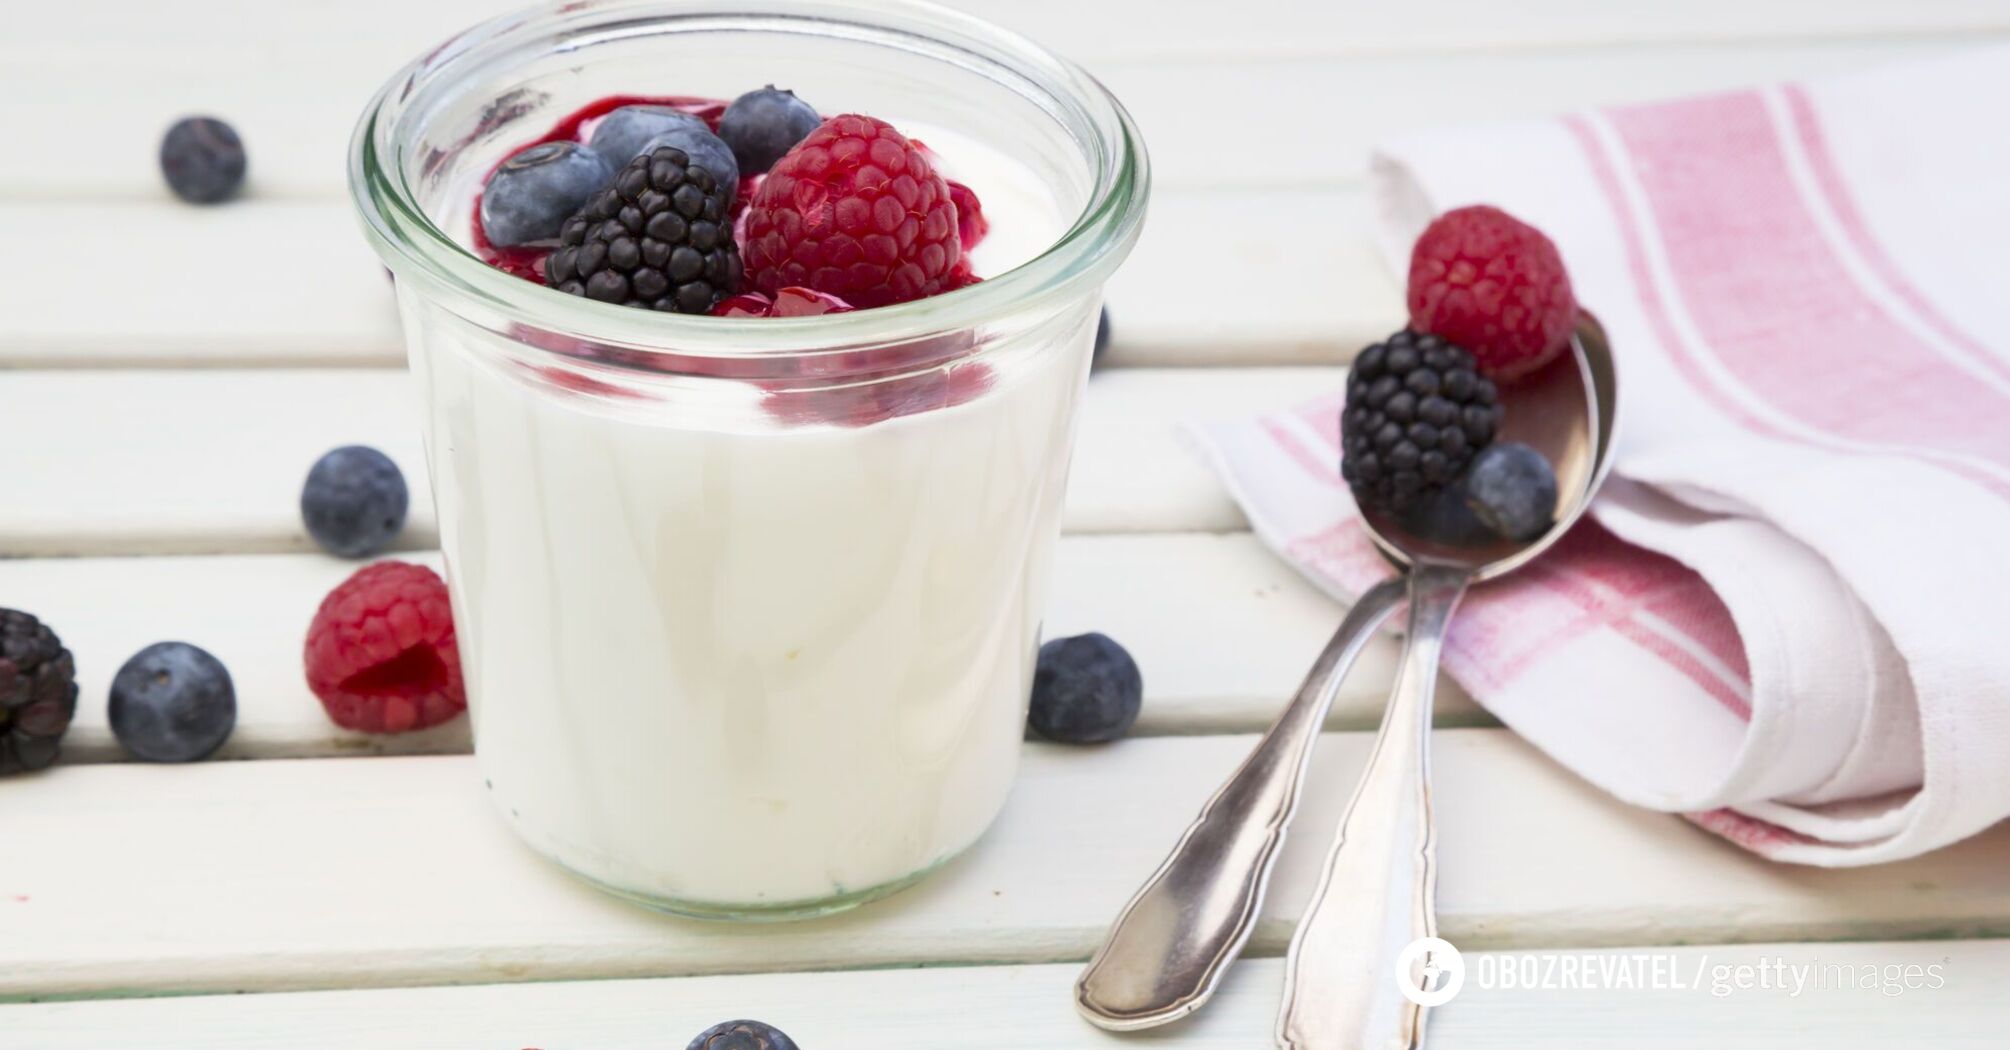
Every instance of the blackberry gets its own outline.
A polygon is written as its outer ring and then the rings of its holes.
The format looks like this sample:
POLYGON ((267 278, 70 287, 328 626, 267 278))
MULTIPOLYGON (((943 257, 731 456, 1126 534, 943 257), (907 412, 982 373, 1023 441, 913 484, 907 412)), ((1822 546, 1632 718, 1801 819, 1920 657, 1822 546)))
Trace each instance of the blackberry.
POLYGON ((1478 451, 1492 442, 1502 416, 1494 383, 1479 374, 1472 354, 1438 336, 1404 330, 1362 352, 1350 372, 1342 420, 1343 474, 1361 508, 1400 514, 1457 482, 1478 451))
POLYGON ((707 168, 693 162, 683 150, 661 146, 629 162, 609 186, 594 194, 560 229, 560 246, 545 260, 547 283, 564 292, 606 302, 673 312, 706 314, 718 300, 736 293, 743 273, 727 210, 732 195, 707 168))
POLYGON ((73 658, 53 631, 29 613, 0 608, 0 775, 46 768, 56 760, 62 738, 73 718, 78 691, 73 658))

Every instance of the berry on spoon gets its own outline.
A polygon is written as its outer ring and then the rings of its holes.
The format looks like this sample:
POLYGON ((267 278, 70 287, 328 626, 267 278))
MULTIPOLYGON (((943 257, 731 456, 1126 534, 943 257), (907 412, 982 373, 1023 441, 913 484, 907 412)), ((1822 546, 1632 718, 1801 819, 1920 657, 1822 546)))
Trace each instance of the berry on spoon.
POLYGON ((1502 538, 1525 542, 1539 537, 1554 524, 1559 495, 1558 482, 1552 466, 1542 453, 1523 443, 1507 442, 1484 449, 1475 459, 1464 484, 1464 502, 1478 519, 1502 538))
POLYGON ((1414 245, 1409 269, 1407 301, 1413 329, 1439 336, 1470 351, 1484 374, 1506 381, 1534 372, 1564 351, 1578 313, 1570 282, 1555 244, 1539 230, 1492 206, 1454 208, 1431 223, 1414 245))
POLYGON ((1441 338, 1405 330, 1361 352, 1350 371, 1342 417, 1343 475, 1361 508, 1403 514, 1456 483, 1475 453, 1493 441, 1501 416, 1494 384, 1477 373, 1472 355, 1441 338))

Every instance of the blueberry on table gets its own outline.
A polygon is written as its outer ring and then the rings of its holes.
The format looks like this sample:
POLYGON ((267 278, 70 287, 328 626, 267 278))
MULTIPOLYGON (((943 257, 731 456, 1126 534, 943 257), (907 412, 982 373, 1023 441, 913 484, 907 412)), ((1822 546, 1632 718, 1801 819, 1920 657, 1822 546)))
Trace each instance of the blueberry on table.
POLYGON ((762 1022, 750 1020, 736 1020, 722 1023, 709 1028, 692 1040, 685 1050, 797 1050, 796 1044, 784 1033, 772 1026, 762 1022))
POLYGON ((1477 518, 1499 535, 1510 540, 1525 541, 1538 538, 1554 524, 1559 495, 1557 479, 1549 462, 1539 451, 1517 441, 1490 446, 1476 458, 1465 482, 1465 501, 1477 518))
POLYGON ((57 635, 36 617, 23 611, 0 608, 0 775, 46 768, 57 759, 61 740, 71 724, 77 695, 74 660, 57 635))
POLYGON ((1123 646, 1101 633, 1091 633, 1047 642, 1040 649, 1032 689, 1028 723, 1040 736, 1062 743, 1098 743, 1118 739, 1128 732, 1141 710, 1142 680, 1139 668, 1123 646))
POLYGON ((223 201, 235 193, 244 181, 247 168, 247 157, 239 136, 227 123, 211 117, 189 117, 176 122, 167 132, 160 147, 159 163, 170 189, 181 199, 191 203, 208 204, 223 201))
POLYGON ((238 716, 233 683, 225 666, 206 650, 183 642, 159 642, 142 649, 122 666, 112 681, 108 714, 114 736, 131 756, 149 762, 178 763, 202 760, 216 751, 232 733, 238 716))
POLYGON ((408 488, 396 464, 382 452, 366 446, 344 446, 322 456, 310 470, 299 501, 304 524, 312 538, 327 551, 340 557, 361 558, 380 552, 389 546, 405 524, 409 500, 408 488))
POLYGON ((718 135, 732 150, 741 171, 747 174, 762 174, 821 123, 822 119, 816 110, 789 91, 778 89, 771 85, 741 95, 726 108, 719 121, 718 135))
POLYGON ((616 167, 595 151, 571 142, 554 142, 533 146, 510 157, 492 174, 482 193, 480 211, 483 233, 492 245, 506 247, 556 239, 565 220, 614 177, 616 167))

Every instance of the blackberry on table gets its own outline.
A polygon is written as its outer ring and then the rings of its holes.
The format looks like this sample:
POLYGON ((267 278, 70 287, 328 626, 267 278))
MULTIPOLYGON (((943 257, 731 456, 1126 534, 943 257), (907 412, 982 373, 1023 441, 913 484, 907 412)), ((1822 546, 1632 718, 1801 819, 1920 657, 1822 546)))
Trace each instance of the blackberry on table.
POLYGON ((737 292, 743 272, 728 213, 731 194, 708 169, 694 162, 683 150, 661 146, 630 161, 609 186, 594 194, 560 229, 560 245, 546 260, 546 277, 552 288, 605 302, 691 314, 706 314, 716 302, 737 292))
POLYGON ((1362 508, 1401 514, 1458 481, 1478 451, 1492 442, 1502 416, 1494 383, 1479 374, 1473 355, 1440 337, 1404 330, 1362 352, 1350 372, 1342 418, 1342 473, 1362 508))
POLYGON ((0 775, 46 768, 56 760, 62 738, 72 721, 78 691, 73 657, 50 628, 28 613, 0 607, 0 775))

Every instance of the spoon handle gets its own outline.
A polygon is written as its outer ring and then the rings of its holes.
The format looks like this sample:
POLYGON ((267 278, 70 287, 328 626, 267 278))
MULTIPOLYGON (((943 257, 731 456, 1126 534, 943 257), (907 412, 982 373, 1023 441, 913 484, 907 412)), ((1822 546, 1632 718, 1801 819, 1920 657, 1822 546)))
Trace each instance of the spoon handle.
POLYGON ((1401 581, 1389 580, 1362 594, 1337 630, 1296 695, 1248 757, 1205 806, 1166 859, 1119 916, 1075 987, 1079 1011, 1096 1026, 1118 1031, 1148 1028, 1178 1019, 1203 1005, 1249 936, 1260 910, 1265 887, 1298 799, 1310 755, 1339 684, 1364 645, 1403 597, 1401 581))
MULTIPOLYGON (((1411 941, 1436 935, 1435 896, 1436 862, 1429 766, 1429 737, 1433 697, 1444 633, 1470 579, 1465 570, 1427 564, 1414 567, 1409 578, 1409 627, 1398 677, 1368 764, 1343 815, 1320 883, 1291 943, 1276 1044, 1285 1050, 1413 1050, 1423 1041, 1424 1008, 1403 995, 1396 982, 1397 958, 1411 941)), ((1420 976, 1425 959, 1411 961, 1410 985, 1427 991, 1434 987, 1420 976)))

